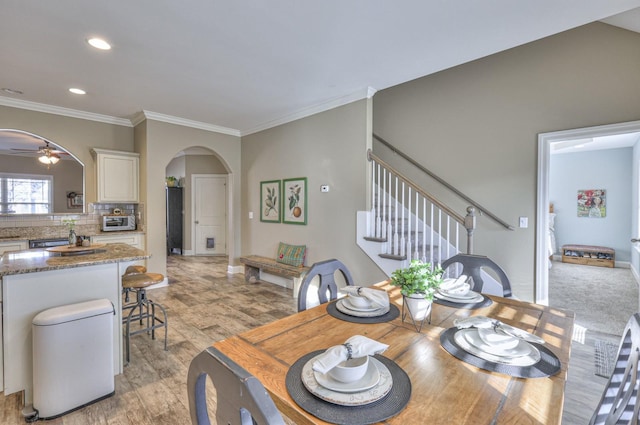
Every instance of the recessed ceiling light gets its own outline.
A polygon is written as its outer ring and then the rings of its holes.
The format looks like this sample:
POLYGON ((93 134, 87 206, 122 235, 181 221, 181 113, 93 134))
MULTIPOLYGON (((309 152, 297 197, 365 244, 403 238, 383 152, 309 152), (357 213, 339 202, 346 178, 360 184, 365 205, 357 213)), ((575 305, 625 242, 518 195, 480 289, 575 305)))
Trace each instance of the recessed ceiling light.
POLYGON ((6 93, 16 95, 21 95, 24 93, 21 91, 16 89, 6 88, 2 88, 1 90, 6 93))
POLYGON ((83 90, 78 88, 70 88, 69 91, 75 94, 82 95, 86 94, 86 91, 83 90))
POLYGON ((98 38, 91 38, 87 40, 87 41, 90 45, 98 49, 103 50, 109 50, 111 49, 111 45, 106 41, 102 39, 98 38))

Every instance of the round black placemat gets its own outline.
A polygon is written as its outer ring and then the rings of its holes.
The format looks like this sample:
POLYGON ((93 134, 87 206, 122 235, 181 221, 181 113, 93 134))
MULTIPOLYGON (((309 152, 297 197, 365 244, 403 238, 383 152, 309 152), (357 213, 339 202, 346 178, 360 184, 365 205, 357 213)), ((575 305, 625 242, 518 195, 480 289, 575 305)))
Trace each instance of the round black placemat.
POLYGON ((318 418, 331 423, 337 424, 364 425, 379 422, 394 416, 404 409, 411 396, 411 383, 407 374, 393 361, 385 357, 378 355, 373 356, 385 365, 390 371, 393 381, 393 385, 389 393, 383 398, 375 402, 360 406, 343 406, 330 403, 316 397, 305 388, 301 378, 304 365, 311 359, 325 350, 319 350, 310 353, 300 358, 291 366, 286 376, 286 387, 293 400, 304 410, 318 418))
POLYGON ((541 359, 536 364, 529 366, 515 366, 492 362, 481 358, 469 353, 461 348, 454 340, 454 336, 458 329, 454 327, 446 330, 441 333, 440 338, 441 344, 444 349, 457 358, 465 362, 485 370, 501 373, 520 378, 535 378, 551 376, 559 372, 561 367, 560 361, 555 354, 541 344, 530 343, 540 351, 541 359))
POLYGON ((437 304, 449 307, 457 308, 472 309, 476 309, 490 306, 494 302, 488 297, 483 294, 483 300, 475 303, 459 303, 446 300, 435 297, 434 298, 433 302, 437 304))
POLYGON ((390 308, 388 312, 383 315, 379 316, 371 317, 361 317, 353 316, 343 313, 337 309, 336 304, 337 300, 327 304, 327 313, 332 316, 341 320, 355 323, 359 323, 370 324, 387 322, 391 321, 395 319, 399 316, 399 311, 398 307, 393 304, 390 304, 390 308))

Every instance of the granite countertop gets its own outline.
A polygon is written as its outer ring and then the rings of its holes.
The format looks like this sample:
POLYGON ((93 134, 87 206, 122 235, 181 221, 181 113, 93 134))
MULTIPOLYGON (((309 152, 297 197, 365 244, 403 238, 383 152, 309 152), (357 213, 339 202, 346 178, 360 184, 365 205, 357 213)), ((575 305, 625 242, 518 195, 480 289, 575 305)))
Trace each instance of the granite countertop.
POLYGON ((38 272, 45 271, 80 267, 119 262, 144 260, 151 257, 143 251, 128 244, 120 243, 107 244, 99 248, 93 253, 63 256, 57 253, 48 252, 44 249, 35 249, 20 251, 13 251, 4 253, 0 259, 0 276, 38 272))

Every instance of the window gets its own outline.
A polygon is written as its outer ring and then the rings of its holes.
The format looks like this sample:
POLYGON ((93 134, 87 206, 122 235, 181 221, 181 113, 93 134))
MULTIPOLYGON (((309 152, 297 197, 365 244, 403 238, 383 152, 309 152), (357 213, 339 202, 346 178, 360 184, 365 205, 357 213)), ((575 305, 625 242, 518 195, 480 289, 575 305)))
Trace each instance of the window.
POLYGON ((43 175, 32 175, 0 173, 0 213, 7 214, 46 214, 53 211, 52 198, 53 176, 43 175))

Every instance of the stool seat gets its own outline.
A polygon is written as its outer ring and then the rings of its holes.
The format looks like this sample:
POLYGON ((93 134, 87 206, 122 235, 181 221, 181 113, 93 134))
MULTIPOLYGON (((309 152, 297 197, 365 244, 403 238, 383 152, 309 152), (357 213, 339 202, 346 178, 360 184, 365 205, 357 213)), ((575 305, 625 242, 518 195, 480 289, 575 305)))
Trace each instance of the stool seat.
POLYGON ((124 276, 136 274, 142 274, 147 272, 147 268, 145 266, 141 265, 130 265, 132 266, 128 266, 125 272, 124 276))
POLYGON ((146 267, 142 266, 128 266, 122 278, 122 287, 125 294, 125 301, 128 301, 128 292, 136 292, 136 301, 132 303, 123 305, 123 310, 130 310, 127 316, 123 320, 125 327, 125 335, 126 365, 130 360, 130 337, 137 334, 145 332, 151 334, 152 339, 155 339, 155 330, 159 328, 164 328, 164 349, 167 350, 167 315, 163 306, 147 298, 146 287, 163 282, 165 278, 163 274, 146 272, 146 267), (131 330, 131 321, 139 321, 141 328, 134 331, 131 330), (156 306, 163 315, 163 320, 156 315, 156 306), (146 326, 144 323, 146 319, 146 326))
POLYGON ((163 282, 164 278, 164 275, 157 273, 137 273, 133 274, 125 274, 122 279, 122 287, 126 289, 138 289, 145 288, 151 285, 163 282))

